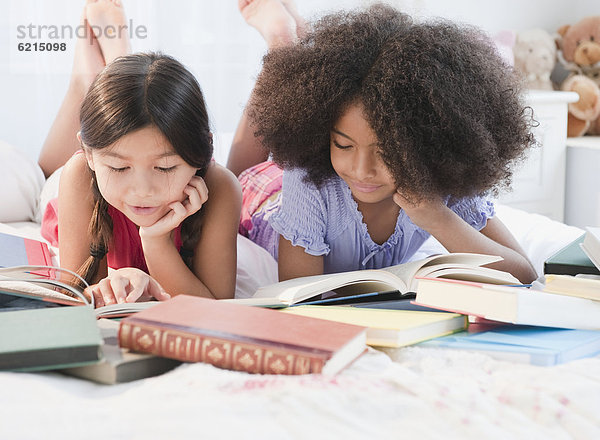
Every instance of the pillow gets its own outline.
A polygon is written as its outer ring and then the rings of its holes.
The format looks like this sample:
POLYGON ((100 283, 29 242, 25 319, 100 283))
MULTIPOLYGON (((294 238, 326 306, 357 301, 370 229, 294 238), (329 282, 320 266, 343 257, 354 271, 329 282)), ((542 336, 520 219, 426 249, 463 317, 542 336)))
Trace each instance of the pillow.
POLYGON ((38 164, 12 145, 0 140, 0 222, 4 223, 30 221, 38 221, 38 203, 40 193, 45 181, 44 175, 38 164))
POLYGON ((559 250, 579 237, 584 233, 582 229, 559 222, 541 214, 531 213, 509 206, 497 203, 496 212, 498 217, 511 232, 529 258, 539 276, 543 275, 543 269, 544 261, 559 250))
POLYGON ((60 176, 64 167, 59 167, 54 173, 49 176, 44 185, 41 191, 39 199, 38 210, 36 214, 36 222, 41 223, 42 218, 46 210, 46 208, 50 200, 58 197, 58 193, 60 176))
POLYGON ((258 245, 242 235, 237 234, 237 272, 235 298, 247 298, 253 295, 259 287, 269 285, 278 282, 278 270, 277 263, 268 251, 258 245))

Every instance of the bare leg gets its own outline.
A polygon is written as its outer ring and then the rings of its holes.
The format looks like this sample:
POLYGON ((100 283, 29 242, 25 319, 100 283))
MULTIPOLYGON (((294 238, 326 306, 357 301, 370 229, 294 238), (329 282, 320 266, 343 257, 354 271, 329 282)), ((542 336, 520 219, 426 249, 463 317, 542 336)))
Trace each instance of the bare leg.
MULTIPOLYGON (((79 108, 89 86, 95 77, 103 68, 105 64, 99 45, 95 37, 85 38, 76 38, 75 53, 70 82, 65 97, 43 145, 38 162, 44 173, 47 177, 66 162, 71 155, 80 147, 76 134, 79 129, 79 108)), ((96 0, 87 0, 82 14, 81 25, 88 26, 85 7, 96 0)))
POLYGON ((89 23, 99 43, 106 64, 110 63, 117 57, 131 53, 129 34, 126 17, 120 0, 98 0, 87 5, 86 10, 89 23))
POLYGON ((296 33, 298 38, 302 38, 306 35, 307 31, 307 24, 303 17, 300 16, 295 3, 294 0, 280 0, 286 9, 291 15, 294 18, 296 26, 296 33))
POLYGON ((278 45, 284 45, 292 43, 297 39, 296 24, 294 18, 284 5, 281 0, 238 0, 238 7, 245 21, 262 35, 270 49, 278 45))
MULTIPOLYGON (((124 43, 117 38, 103 40, 103 47, 90 29, 94 28, 88 28, 87 38, 77 38, 76 42, 73 66, 70 82, 64 99, 46 138, 39 157, 38 162, 46 177, 47 177, 64 164, 80 147, 77 135, 79 128, 79 113, 81 104, 90 85, 106 64, 103 52, 112 57, 126 54, 127 52, 119 53, 119 47, 129 47, 127 33, 124 38, 128 41, 124 43)), ((82 15, 81 24, 87 26, 105 26, 104 22, 111 24, 110 18, 116 16, 115 11, 120 11, 123 21, 125 20, 122 7, 114 2, 106 0, 87 0, 82 15), (110 12, 102 15, 102 10, 110 12), (97 21, 92 22, 92 18, 97 21)), ((115 25, 122 22, 118 20, 115 25)))
MULTIPOLYGON (((243 17, 248 24, 258 30, 265 40, 269 49, 292 44, 297 41, 297 22, 286 5, 280 0, 238 0, 238 6, 243 17)), ((234 174, 238 175, 246 169, 267 159, 268 153, 261 145, 260 140, 254 136, 254 131, 245 112, 243 112, 233 140, 228 159, 227 166, 234 174)), ((297 15, 293 0, 288 0, 284 2, 289 4, 297 15)), ((304 20, 301 25, 304 26, 304 20)))

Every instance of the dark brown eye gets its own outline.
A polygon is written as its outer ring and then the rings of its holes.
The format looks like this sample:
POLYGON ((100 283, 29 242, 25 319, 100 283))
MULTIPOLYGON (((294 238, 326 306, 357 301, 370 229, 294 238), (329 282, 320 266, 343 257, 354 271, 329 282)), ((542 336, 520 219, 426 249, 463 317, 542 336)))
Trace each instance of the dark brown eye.
POLYGON ((590 42, 591 40, 593 43, 594 39, 594 37, 593 34, 590 38, 590 42))

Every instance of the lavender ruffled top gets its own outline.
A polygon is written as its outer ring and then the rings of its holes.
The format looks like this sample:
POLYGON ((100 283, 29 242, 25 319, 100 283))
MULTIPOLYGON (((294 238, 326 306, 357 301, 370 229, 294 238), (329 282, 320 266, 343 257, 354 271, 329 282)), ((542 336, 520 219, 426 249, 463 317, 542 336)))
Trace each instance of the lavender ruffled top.
MULTIPOLYGON (((341 178, 335 177, 319 187, 303 182, 304 172, 300 170, 285 170, 283 174, 283 183, 281 197, 253 216, 253 227, 250 238, 268 250, 277 259, 278 233, 295 245, 301 246, 311 255, 324 255, 324 273, 387 267, 408 261, 431 234, 415 225, 402 209, 400 210, 395 229, 386 242, 378 244, 371 239, 361 214, 348 186, 341 178)), ((482 229, 495 212, 493 203, 482 197, 473 197, 458 200, 447 205, 469 224, 478 230, 482 229)))

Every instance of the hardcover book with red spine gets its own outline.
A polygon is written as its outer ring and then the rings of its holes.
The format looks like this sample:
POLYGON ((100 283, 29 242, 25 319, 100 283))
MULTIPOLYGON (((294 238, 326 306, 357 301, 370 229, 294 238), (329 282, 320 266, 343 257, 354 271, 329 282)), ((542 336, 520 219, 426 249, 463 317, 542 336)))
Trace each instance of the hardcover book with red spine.
POLYGON ((119 331, 119 345, 124 348, 188 362, 206 362, 221 368, 264 374, 304 374, 313 373, 336 374, 363 353, 366 347, 366 327, 288 314, 275 310, 240 305, 222 301, 184 295, 180 295, 122 320, 119 331))

